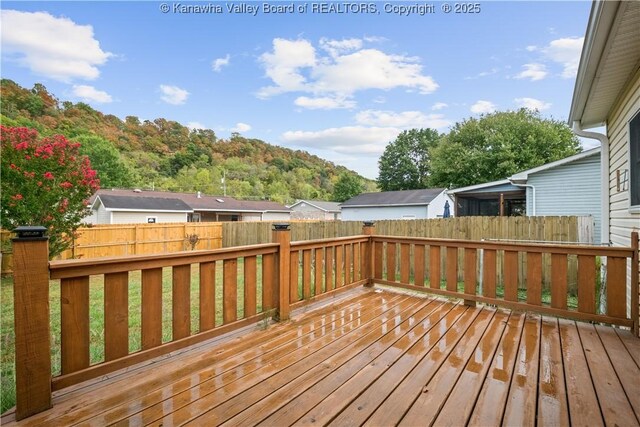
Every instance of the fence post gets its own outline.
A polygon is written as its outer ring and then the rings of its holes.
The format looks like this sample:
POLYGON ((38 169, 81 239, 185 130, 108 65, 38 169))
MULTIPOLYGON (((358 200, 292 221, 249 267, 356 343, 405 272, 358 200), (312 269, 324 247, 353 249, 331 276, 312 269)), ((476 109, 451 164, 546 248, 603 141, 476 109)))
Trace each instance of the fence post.
POLYGON ((373 286, 373 275, 372 271, 374 250, 373 252, 373 244, 371 236, 373 236, 375 230, 374 221, 364 221, 363 223, 362 234, 369 236, 369 239, 365 245, 364 258, 365 258, 364 273, 367 282, 365 286, 369 287, 373 286))
POLYGON ((29 227, 22 226, 15 229, 17 237, 13 239, 14 285, 15 356, 16 372, 16 418, 19 420, 52 407, 51 392, 50 319, 49 300, 49 270, 48 237, 45 236, 46 228, 41 226, 29 227))
POLYGON ((290 309, 289 291, 290 285, 290 250, 291 232, 289 228, 289 224, 273 224, 272 241, 280 245, 278 252, 278 262, 276 263, 277 291, 277 306, 278 308, 277 317, 279 321, 284 321, 289 319, 290 309))
POLYGON ((633 255, 631 261, 631 315, 633 323, 633 331, 635 336, 640 336, 640 329, 639 296, 639 288, 640 284, 639 269, 640 256, 639 251, 639 233, 635 231, 631 233, 631 246, 633 250, 633 255))

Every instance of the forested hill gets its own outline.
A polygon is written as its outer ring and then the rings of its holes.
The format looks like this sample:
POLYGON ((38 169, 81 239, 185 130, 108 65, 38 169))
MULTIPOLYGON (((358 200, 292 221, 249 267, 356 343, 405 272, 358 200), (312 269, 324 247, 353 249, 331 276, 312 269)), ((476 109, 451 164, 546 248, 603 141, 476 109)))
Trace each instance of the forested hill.
MULTIPOLYGON (((266 198, 283 203, 299 199, 332 199, 334 185, 342 174, 357 176, 354 172, 303 151, 297 151, 272 145, 257 139, 249 139, 235 133, 228 139, 218 139, 213 130, 192 130, 177 122, 161 118, 142 121, 134 116, 127 116, 124 121, 113 115, 104 114, 81 102, 60 101, 41 84, 37 84, 30 90, 22 87, 10 80, 2 79, 0 89, 2 122, 3 126, 19 126, 37 129, 42 135, 61 134, 82 144, 82 151, 89 156, 100 177, 102 187, 133 187, 162 189, 176 191, 201 191, 207 194, 223 194, 221 178, 226 174, 226 191, 228 195, 240 198, 266 198)), ((374 189, 374 182, 362 179, 366 189, 374 189)))

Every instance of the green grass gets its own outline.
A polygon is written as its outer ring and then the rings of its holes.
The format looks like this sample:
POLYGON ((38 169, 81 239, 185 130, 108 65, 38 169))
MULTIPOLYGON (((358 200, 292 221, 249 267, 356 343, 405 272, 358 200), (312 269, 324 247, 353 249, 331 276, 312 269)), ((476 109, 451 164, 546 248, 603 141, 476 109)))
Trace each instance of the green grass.
MULTIPOLYGON (((3 413, 15 405, 15 345, 13 307, 13 281, 11 277, 1 278, 0 287, 0 373, 0 412, 3 413)), ((103 276, 92 276, 90 280, 90 307, 89 311, 90 323, 90 363, 94 364, 104 361, 104 315, 103 276)), ((141 350, 141 272, 129 272, 129 352, 135 352, 141 350)), ((59 375, 61 370, 60 341, 60 281, 50 281, 51 339, 52 349, 51 353, 53 375, 59 375)), ((172 334, 171 325, 172 276, 171 268, 164 268, 163 273, 163 342, 170 342, 172 334)), ((199 329, 199 265, 193 265, 191 275, 191 334, 197 333, 199 329)), ((237 315, 239 320, 244 317, 244 263, 241 258, 238 263, 237 315)), ((222 306, 223 302, 222 289, 222 263, 217 263, 216 276, 216 325, 222 325, 222 306)), ((261 259, 258 258, 257 273, 257 311, 262 312, 262 300, 261 259)))

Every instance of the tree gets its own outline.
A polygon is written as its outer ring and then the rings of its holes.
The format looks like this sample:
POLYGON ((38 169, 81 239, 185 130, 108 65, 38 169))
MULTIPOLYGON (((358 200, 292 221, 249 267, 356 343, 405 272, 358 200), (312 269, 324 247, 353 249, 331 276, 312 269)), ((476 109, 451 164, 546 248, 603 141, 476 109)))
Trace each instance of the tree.
POLYGON ((429 184, 430 168, 430 151, 438 142, 440 136, 436 130, 430 129, 413 129, 402 132, 394 141, 387 145, 379 161, 379 170, 378 185, 382 191, 391 191, 428 188, 429 184))
POLYGON ((137 180, 134 177, 134 173, 127 163, 123 161, 117 149, 107 140, 98 136, 92 135, 82 135, 74 139, 81 144, 80 146, 80 153, 89 157, 92 166, 98 173, 102 188, 126 188, 134 186, 137 180))
POLYGON ((570 129, 562 122, 551 119, 543 119, 538 112, 525 109, 516 111, 498 112, 477 118, 471 118, 455 124, 451 130, 431 152, 431 185, 451 188, 455 188, 504 179, 518 172, 539 166, 543 164, 564 158, 579 152, 579 142, 570 129))
POLYGON ((333 200, 337 202, 343 202, 363 192, 364 187, 360 178, 356 175, 345 173, 343 173, 339 178, 334 187, 333 200))
POLYGON ((79 154, 80 144, 69 142, 65 137, 60 135, 39 139, 37 131, 25 128, 5 127, 0 125, 0 143, 2 150, 1 160, 2 178, 0 182, 1 222, 2 228, 10 230, 22 225, 41 225, 47 227, 49 234, 49 251, 52 258, 71 246, 74 233, 87 214, 87 207, 90 196, 100 187, 96 171, 92 169, 89 158, 79 154))

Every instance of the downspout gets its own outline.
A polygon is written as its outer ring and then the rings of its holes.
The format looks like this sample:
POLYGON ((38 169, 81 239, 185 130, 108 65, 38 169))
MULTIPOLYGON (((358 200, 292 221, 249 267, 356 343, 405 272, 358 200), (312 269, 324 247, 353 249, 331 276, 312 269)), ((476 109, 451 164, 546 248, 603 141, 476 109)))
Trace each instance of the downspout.
POLYGON ((532 214, 529 216, 536 216, 536 195, 535 188, 533 185, 529 184, 519 184, 514 182, 509 178, 511 184, 518 187, 526 188, 530 188, 532 191, 532 214))
POLYGON ((604 134, 582 130, 580 122, 576 120, 573 123, 573 133, 581 137, 598 140, 601 145, 601 232, 601 243, 608 246, 610 242, 609 233, 610 224, 609 217, 609 141, 608 137, 604 134))

